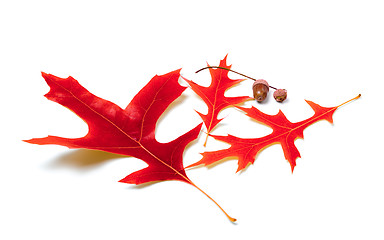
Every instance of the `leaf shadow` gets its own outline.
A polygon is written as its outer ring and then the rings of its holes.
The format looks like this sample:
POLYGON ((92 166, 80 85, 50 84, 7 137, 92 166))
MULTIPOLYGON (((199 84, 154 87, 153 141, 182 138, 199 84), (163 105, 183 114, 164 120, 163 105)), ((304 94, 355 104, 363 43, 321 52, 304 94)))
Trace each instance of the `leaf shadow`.
POLYGON ((93 169, 104 164, 109 161, 120 158, 126 157, 128 156, 123 155, 106 152, 96 150, 82 149, 76 149, 62 155, 56 158, 53 162, 48 165, 48 167, 53 169, 60 168, 70 168, 80 170, 88 170, 93 169))
POLYGON ((158 184, 159 183, 164 182, 162 181, 151 181, 153 182, 142 183, 138 185, 134 184, 129 184, 127 187, 127 189, 134 190, 138 190, 150 187, 158 184))
MULTIPOLYGON (((129 157, 129 156, 111 153, 97 150, 83 149, 76 149, 62 155, 58 157, 51 163, 47 167, 51 169, 68 168, 80 171, 81 172, 89 171, 96 168, 100 167, 109 161, 118 159, 123 158, 129 157)), ((128 184, 127 189, 132 189, 137 190, 149 187, 161 182, 162 181, 154 181, 137 185, 133 184, 128 184)))

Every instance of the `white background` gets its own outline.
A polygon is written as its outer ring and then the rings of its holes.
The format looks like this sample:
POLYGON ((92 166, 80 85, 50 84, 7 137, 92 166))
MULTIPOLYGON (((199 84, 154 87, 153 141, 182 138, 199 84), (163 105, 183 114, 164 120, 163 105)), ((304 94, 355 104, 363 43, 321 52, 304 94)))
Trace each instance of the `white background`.
MULTIPOLYGON (((304 239, 384 239, 384 204, 383 113, 384 49, 382 1, 164 1, 0 1, 0 79, 1 83, 0 168, 0 239, 304 239), (80 137, 86 134, 88 128, 77 116, 63 107, 42 97, 49 90, 39 71, 63 77, 72 76, 94 94, 125 107, 136 93, 156 74, 162 74, 181 68, 183 76, 207 87, 210 80, 208 71, 195 74, 196 70, 209 64, 216 65, 226 54, 233 69, 257 78, 267 79, 272 86, 288 89, 288 100, 282 104, 275 103, 271 93, 266 103, 246 102, 245 106, 257 106, 266 113, 275 114, 280 107, 291 121, 299 121, 311 116, 313 112, 304 99, 329 107, 335 106, 361 93, 362 98, 338 109, 334 115, 334 125, 321 121, 304 130, 305 140, 296 140, 301 157, 293 174, 280 146, 273 145, 259 154, 254 164, 236 175, 237 161, 230 160, 208 169, 203 167, 188 170, 187 175, 226 209, 238 222, 232 225, 210 200, 190 185, 181 182, 169 181, 138 187, 116 182, 128 174, 145 166, 142 160, 86 150, 72 150, 59 146, 41 146, 24 143, 23 139, 53 135, 65 137, 80 137)), ((193 109, 206 113, 206 107, 191 90, 187 91, 158 122, 157 139, 163 142, 171 140, 202 122, 193 109)), ((216 130, 215 134, 233 134, 243 137, 260 137, 269 133, 270 129, 249 119, 238 110, 228 109, 219 114, 226 117, 216 130)), ((197 141, 190 145, 185 153, 185 165, 198 161, 205 136, 203 132, 197 141)), ((248 80, 228 91, 228 95, 251 95, 252 81, 248 80)), ((209 138, 207 150, 219 149, 228 146, 209 138)))

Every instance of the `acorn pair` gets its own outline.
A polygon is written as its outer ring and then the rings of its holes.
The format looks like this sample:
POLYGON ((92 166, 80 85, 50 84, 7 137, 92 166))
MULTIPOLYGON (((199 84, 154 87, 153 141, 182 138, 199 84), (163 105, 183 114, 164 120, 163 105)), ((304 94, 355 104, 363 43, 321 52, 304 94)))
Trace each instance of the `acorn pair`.
POLYGON ((274 97, 277 102, 283 102, 287 97, 287 91, 284 89, 277 89, 269 85, 267 81, 263 79, 256 79, 252 87, 253 91, 253 95, 256 101, 260 103, 261 102, 265 100, 268 94, 269 90, 269 88, 271 88, 275 89, 275 92, 273 94, 274 97))
POLYGON ((222 69, 233 72, 240 75, 255 81, 252 87, 253 89, 253 94, 256 101, 260 103, 265 100, 268 94, 269 90, 269 88, 275 89, 275 91, 273 94, 274 97, 277 102, 283 102, 287 97, 287 90, 283 89, 278 89, 269 85, 267 81, 263 79, 256 79, 230 69, 218 66, 209 66, 201 69, 195 72, 197 73, 205 69, 211 68, 215 68, 222 69))

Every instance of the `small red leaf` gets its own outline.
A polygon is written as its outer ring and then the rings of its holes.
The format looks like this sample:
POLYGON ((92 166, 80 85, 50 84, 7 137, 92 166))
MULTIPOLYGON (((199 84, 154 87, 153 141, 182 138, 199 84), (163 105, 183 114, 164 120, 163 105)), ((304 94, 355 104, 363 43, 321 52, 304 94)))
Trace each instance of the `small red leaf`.
MULTIPOLYGON (((269 115, 262 112, 255 107, 247 108, 238 107, 250 117, 260 122, 265 124, 273 129, 272 133, 266 136, 259 138, 240 138, 231 135, 225 136, 212 136, 216 139, 230 144, 231 146, 227 149, 215 151, 207 152, 202 153, 203 158, 199 161, 187 167, 197 166, 202 164, 209 165, 227 157, 231 157, 234 156, 238 158, 238 167, 237 171, 244 169, 249 163, 253 163, 257 154, 270 145, 276 143, 280 143, 283 149, 285 157, 291 165, 291 170, 293 171, 296 164, 296 159, 300 157, 300 153, 294 144, 295 139, 299 138, 303 138, 303 132, 306 127, 320 120, 326 120, 332 123, 332 116, 337 108, 345 104, 345 103, 335 107, 327 108, 319 105, 310 101, 306 101, 315 112, 313 116, 301 122, 291 123, 280 110, 276 115, 269 115)), ((346 102, 349 102, 360 97, 360 95, 346 102)))
MULTIPOLYGON (((206 114, 198 113, 203 120, 205 126, 206 126, 208 134, 213 130, 222 119, 218 119, 218 115, 220 111, 227 107, 252 99, 252 98, 248 96, 232 97, 228 97, 224 96, 226 90, 235 85, 243 81, 243 79, 237 80, 233 80, 228 77, 228 70, 217 68, 219 69, 213 69, 211 68, 209 69, 212 79, 211 83, 209 87, 204 87, 199 85, 192 81, 185 79, 190 86, 193 91, 204 101, 208 108, 208 113, 206 114)), ((226 56, 220 63, 219 67, 228 68, 229 70, 231 66, 226 65, 226 56)))

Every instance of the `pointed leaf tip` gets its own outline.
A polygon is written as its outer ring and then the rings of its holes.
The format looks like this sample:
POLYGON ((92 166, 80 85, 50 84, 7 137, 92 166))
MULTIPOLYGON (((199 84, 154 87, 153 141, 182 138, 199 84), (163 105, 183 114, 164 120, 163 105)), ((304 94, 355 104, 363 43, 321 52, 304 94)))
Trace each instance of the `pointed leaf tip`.
POLYGON ((47 77, 48 77, 49 74, 42 71, 41 74, 44 79, 47 77))

